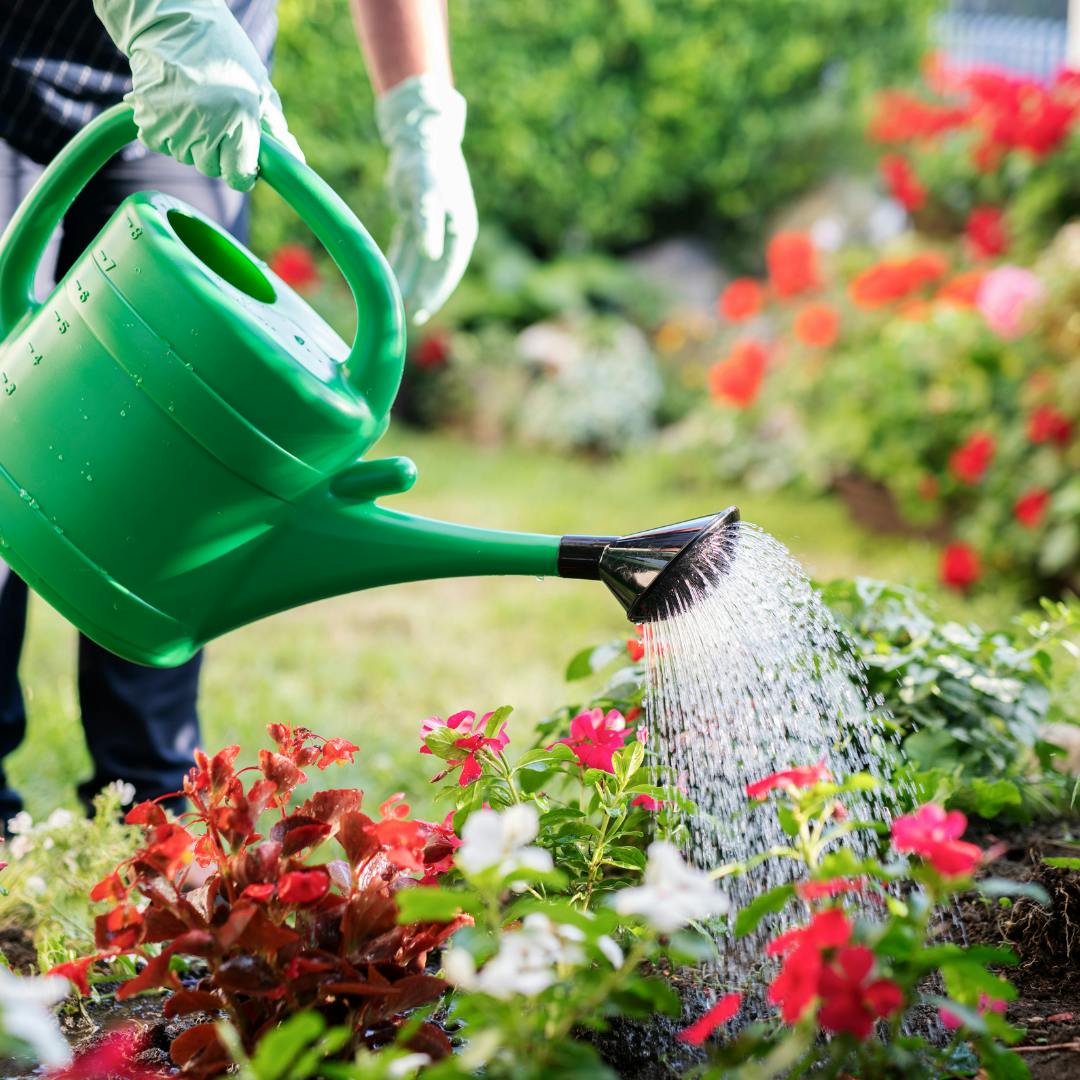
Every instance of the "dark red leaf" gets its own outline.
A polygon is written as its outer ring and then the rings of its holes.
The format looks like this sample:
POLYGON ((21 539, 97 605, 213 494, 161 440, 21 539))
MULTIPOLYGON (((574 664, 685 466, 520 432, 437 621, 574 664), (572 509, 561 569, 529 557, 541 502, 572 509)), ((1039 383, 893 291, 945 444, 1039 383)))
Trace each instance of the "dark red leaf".
POLYGON ((344 814, 358 811, 362 804, 363 792, 355 789, 333 789, 316 792, 300 806, 299 813, 335 825, 344 814))
POLYGON ((271 781, 275 784, 278 795, 287 796, 297 784, 305 782, 306 778, 302 771, 291 761, 282 755, 261 749, 259 757, 259 766, 267 780, 271 781))
POLYGON ((286 927, 275 924, 261 907, 250 901, 240 901, 225 924, 218 932, 218 943, 225 949, 236 947, 253 952, 273 954, 285 946, 299 940, 296 932, 286 927))
POLYGON ((95 918, 95 942, 98 948, 104 951, 126 951, 138 943, 143 927, 143 919, 140 913, 131 905, 124 903, 110 911, 95 918))
POLYGON ((449 1055, 452 1051, 452 1046, 448 1037, 439 1027, 434 1024, 425 1022, 406 1042, 406 1046, 413 1052, 427 1054, 434 1062, 449 1055))
POLYGON ((142 941, 153 943, 169 941, 187 932, 189 926, 169 910, 152 904, 144 913, 144 922, 145 930, 142 941))
POLYGON ((117 872, 108 875, 96 884, 89 894, 89 899, 96 902, 110 900, 123 901, 127 899, 128 890, 117 872))
POLYGON ((120 984, 116 992, 116 1000, 125 1000, 143 991, 159 987, 180 988, 176 975, 169 970, 171 950, 166 950, 150 960, 136 976, 120 984))
POLYGON ((332 825, 301 814, 294 814, 275 823, 270 833, 271 839, 282 842, 282 855, 288 856, 315 845, 327 837, 332 830, 332 825))
POLYGON ((169 1019, 197 1012, 215 1013, 223 1008, 222 1000, 211 992, 185 989, 173 993, 165 1003, 163 1010, 164 1016, 169 1019))
POLYGON ((196 956, 207 958, 214 956, 217 952, 213 935, 209 932, 204 930, 191 930, 175 938, 170 948, 175 953, 196 956))
POLYGON ((201 1075, 211 1075, 204 1071, 211 1063, 225 1068, 231 1063, 225 1048, 221 1043, 214 1023, 203 1023, 188 1029, 175 1038, 170 1046, 170 1055, 174 1063, 186 1072, 198 1070, 201 1075))
POLYGON ((88 995, 90 991, 88 980, 88 968, 101 957, 96 954, 57 965, 50 969, 46 974, 62 976, 68 979, 81 995, 88 995))
POLYGON ((400 1011, 397 1001, 399 992, 396 985, 376 985, 364 982, 338 982, 326 983, 320 986, 321 993, 327 997, 375 997, 394 998, 394 1011, 400 1011))
POLYGON ((313 903, 323 897, 330 888, 330 879, 328 874, 322 867, 308 870, 292 871, 282 876, 278 883, 278 898, 282 903, 303 905, 313 903))
POLYGON ((163 825, 168 821, 165 812, 157 803, 148 800, 134 806, 125 816, 125 823, 131 825, 147 825, 152 826, 163 825))
POLYGON ((369 858, 379 849, 379 844, 372 820, 359 811, 344 813, 340 818, 337 839, 343 848, 350 866, 355 867, 369 858))
POLYGON ((213 981, 216 986, 226 991, 257 995, 271 995, 277 992, 280 984, 273 970, 267 962, 259 957, 242 955, 228 959, 219 966, 213 976, 213 981))
POLYGON ((234 770, 233 766, 240 750, 238 744, 224 748, 211 759, 209 771, 210 777, 211 796, 216 799, 223 794, 234 777, 234 770))
POLYGON ((419 974, 406 977, 395 982, 393 986, 398 995, 395 999, 395 1009, 405 1012, 431 1002, 438 1000, 448 988, 447 982, 433 976, 419 974))

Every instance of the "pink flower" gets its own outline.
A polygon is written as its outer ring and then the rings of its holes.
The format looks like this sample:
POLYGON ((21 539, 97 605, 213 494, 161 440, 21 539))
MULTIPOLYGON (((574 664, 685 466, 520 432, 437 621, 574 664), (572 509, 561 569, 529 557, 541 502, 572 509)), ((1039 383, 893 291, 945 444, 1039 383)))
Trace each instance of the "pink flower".
MULTIPOLYGON (((978 1011, 980 1015, 984 1014, 989 1011, 1001 1014, 1005 1014, 1007 1003, 1003 1000, 990 998, 985 991, 981 991, 979 997, 978 1011)), ((963 1019, 943 1005, 939 1010, 939 1017, 943 1026, 947 1029, 952 1030, 958 1029, 964 1025, 963 1019)))
POLYGON ((819 782, 831 778, 823 759, 814 765, 797 767, 772 774, 756 782, 746 785, 746 797, 762 799, 771 791, 777 789, 788 790, 798 788, 812 787, 819 782))
POLYGON ((622 748, 631 732, 627 727, 625 717, 617 710, 609 710, 606 714, 600 707, 579 714, 573 718, 569 737, 559 740, 553 745, 564 744, 571 748, 583 767, 599 769, 608 772, 613 772, 612 759, 614 752, 622 748))
POLYGON ((967 876, 983 859, 984 853, 977 845, 959 840, 968 824, 965 815, 958 811, 947 812, 937 804, 927 804, 918 808, 914 813, 897 818, 892 823, 891 829, 893 845, 898 852, 914 852, 926 860, 941 875, 946 878, 967 876))
POLYGON ((735 992, 722 996, 714 1006, 699 1019, 679 1033, 678 1039, 698 1047, 720 1026, 735 1016, 741 1005, 742 999, 740 993, 735 992))
POLYGON ((663 802, 647 794, 640 794, 632 800, 631 807, 641 807, 647 810, 656 812, 663 808, 663 802))
POLYGON ((824 898, 829 898, 851 892, 862 892, 863 884, 859 879, 841 878, 836 878, 831 880, 819 881, 807 881, 797 883, 795 887, 796 894, 805 901, 810 902, 824 898))
MULTIPOLYGON (((489 712, 478 720, 474 711, 468 710, 453 714, 444 721, 438 717, 432 717, 425 720, 421 728, 421 737, 424 741, 428 735, 441 728, 449 728, 461 734, 452 746, 465 752, 461 758, 447 758, 450 768, 463 767, 458 784, 466 786, 482 776, 482 767, 477 754, 485 748, 493 748, 497 752, 501 752, 509 742, 505 722, 493 738, 484 735, 486 723, 493 713, 489 712)), ((432 754, 427 744, 421 746, 421 753, 432 754)))
POLYGON ((990 328, 1003 340, 1012 340, 1020 336, 1026 329, 1029 310, 1040 303, 1045 295, 1045 289, 1037 277, 1029 270, 1015 266, 1007 265, 999 267, 987 274, 980 285, 976 300, 976 305, 990 328))

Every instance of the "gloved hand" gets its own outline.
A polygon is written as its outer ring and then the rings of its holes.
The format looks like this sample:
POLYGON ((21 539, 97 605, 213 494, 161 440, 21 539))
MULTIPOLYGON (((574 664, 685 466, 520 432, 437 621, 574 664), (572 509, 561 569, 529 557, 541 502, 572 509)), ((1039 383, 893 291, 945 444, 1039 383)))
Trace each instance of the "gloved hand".
POLYGON ((163 152, 239 190, 249 190, 255 182, 262 126, 298 157, 304 158, 286 123, 279 98, 252 43, 222 0, 94 0, 94 10, 119 49, 130 59, 134 88, 126 99, 132 103, 140 140, 152 150, 163 152))
POLYGON ((388 253, 409 314, 415 324, 423 324, 443 305, 462 278, 477 237, 477 213, 468 171, 461 149, 466 113, 466 101, 447 81, 424 75, 408 78, 384 94, 376 104, 376 118, 381 137, 391 153, 386 182, 395 208, 401 216, 388 253))

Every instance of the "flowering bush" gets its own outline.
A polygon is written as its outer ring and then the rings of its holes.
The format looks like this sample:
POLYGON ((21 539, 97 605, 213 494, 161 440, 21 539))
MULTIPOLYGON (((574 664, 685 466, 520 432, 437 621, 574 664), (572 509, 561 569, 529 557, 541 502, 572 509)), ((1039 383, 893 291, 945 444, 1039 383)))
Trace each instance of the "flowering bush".
MULTIPOLYGON (((264 1032, 297 1011, 314 1007, 346 1025, 350 1043, 377 1046, 393 1040, 407 1012, 439 998, 446 984, 425 971, 428 954, 467 920, 465 915, 398 924, 398 896, 420 876, 435 875, 445 868, 450 847, 442 829, 411 819, 399 794, 382 803, 378 820, 361 813, 362 792, 347 789, 317 791, 290 813, 289 800, 308 779, 302 769, 351 760, 357 748, 345 739, 322 739, 305 730, 270 724, 274 748, 260 750, 257 766, 236 769, 239 746, 228 747, 210 758, 200 750, 182 789, 194 808, 182 821, 170 820, 156 802, 143 802, 128 813, 126 823, 143 827, 143 844, 91 890, 90 899, 112 905, 96 919, 96 953, 54 968, 86 994, 89 969, 101 958, 123 954, 140 958, 141 971, 117 990, 118 999, 161 986, 173 991, 165 1006, 166 1017, 225 1013, 245 1050, 250 1051, 264 1032), (173 958, 197 957, 208 972, 194 987, 180 984, 173 958), (312 862, 330 840, 340 849, 333 860, 312 862), (206 873, 199 887, 188 880, 197 866, 206 873)), ((232 1060, 212 1021, 186 1028, 171 1044, 171 1058, 188 1076, 218 1076, 232 1060)), ((411 1044, 434 1058, 448 1053, 450 1045, 440 1029, 428 1024, 410 1031, 411 1044)))
POLYGON ((1080 158, 1080 72, 1063 70, 1050 85, 987 67, 958 73, 932 57, 925 68, 925 85, 914 91, 891 90, 879 96, 869 128, 870 137, 885 150, 879 167, 893 196, 913 214, 918 225, 930 232, 950 231, 963 236, 972 255, 992 258, 1015 248, 1017 254, 1031 256, 1075 213, 1080 200, 1076 166, 1080 158))

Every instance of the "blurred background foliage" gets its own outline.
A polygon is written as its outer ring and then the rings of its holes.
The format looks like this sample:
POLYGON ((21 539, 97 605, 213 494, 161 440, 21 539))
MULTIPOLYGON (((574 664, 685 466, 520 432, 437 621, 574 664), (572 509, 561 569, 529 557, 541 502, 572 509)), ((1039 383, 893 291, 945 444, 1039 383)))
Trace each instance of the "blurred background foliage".
MULTIPOLYGON (((509 0, 456 0, 450 5, 456 81, 470 104, 466 146, 482 220, 539 253, 587 249, 616 250, 685 230, 686 223, 730 249, 737 238, 764 228, 772 212, 857 150, 861 105, 870 91, 913 72, 924 46, 925 16, 933 5, 926 0, 725 0, 579 0, 555 7, 509 0)), ((385 157, 374 126, 370 88, 344 0, 282 0, 274 76, 293 129, 312 164, 356 210, 381 243, 388 237, 388 206, 381 187, 385 157)), ((256 192, 256 240, 263 250, 300 236, 303 229, 277 199, 259 187, 256 192)))

